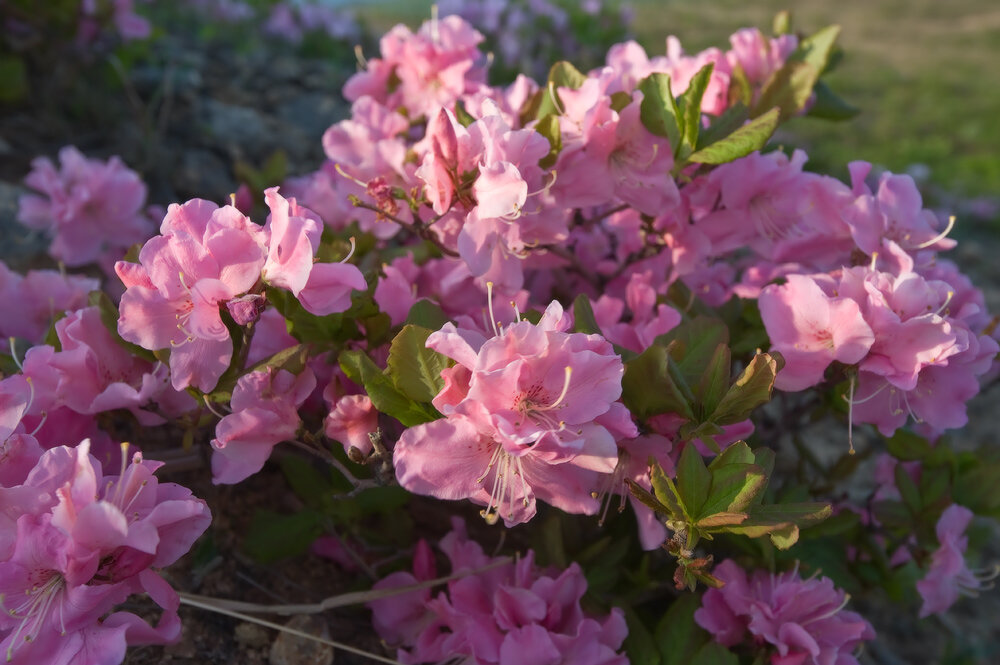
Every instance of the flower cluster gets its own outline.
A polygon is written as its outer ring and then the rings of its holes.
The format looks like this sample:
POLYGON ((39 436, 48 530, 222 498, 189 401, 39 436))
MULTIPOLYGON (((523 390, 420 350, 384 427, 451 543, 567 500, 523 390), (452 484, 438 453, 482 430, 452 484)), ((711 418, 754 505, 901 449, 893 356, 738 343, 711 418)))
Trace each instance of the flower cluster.
POLYGON ((181 205, 170 205, 159 232, 140 249, 138 264, 119 261, 115 269, 127 289, 121 300, 118 330, 124 339, 150 350, 170 349, 171 382, 176 390, 192 385, 206 392, 211 391, 232 360, 233 342, 221 312, 223 304, 236 324, 245 324, 256 319, 256 307, 243 296, 260 296, 259 287, 265 282, 290 290, 310 312, 320 315, 343 311, 349 307, 351 289, 365 289, 365 280, 357 268, 347 263, 313 263, 322 228, 312 212, 278 195, 276 187, 265 194, 272 213, 263 229, 231 205, 220 207, 205 200, 193 200, 181 205))
POLYGON ((2 485, 4 537, 0 544, 0 645, 7 663, 85 663, 115 665, 123 660, 127 644, 167 643, 179 637, 178 598, 172 588, 153 570, 174 563, 206 529, 211 518, 207 505, 181 486, 158 482, 153 473, 161 464, 144 460, 139 452, 127 460, 127 444, 123 444, 121 471, 116 475, 103 475, 101 464, 89 454, 89 439, 74 447, 59 446, 36 456, 33 466, 23 456, 15 467, 5 465, 2 485), (135 593, 146 593, 164 610, 155 628, 133 613, 111 610, 135 593))
POLYGON ((74 147, 68 145, 59 152, 59 169, 46 157, 37 158, 32 163, 33 169, 24 182, 38 194, 23 195, 19 202, 18 220, 30 228, 43 230, 53 236, 49 251, 53 257, 69 266, 79 266, 94 262, 109 266, 131 246, 144 241, 153 233, 153 223, 145 210, 146 188, 138 174, 127 168, 116 156, 105 162, 87 158, 74 147))
POLYGON ((598 336, 564 332, 568 325, 560 305, 553 301, 537 325, 522 320, 498 330, 489 340, 476 330, 447 325, 426 340, 429 347, 457 361, 442 373, 446 385, 433 401, 446 418, 407 429, 395 447, 394 458, 399 483, 411 491, 449 499, 468 498, 487 507, 481 513, 491 523, 502 517, 507 526, 525 522, 535 515, 537 497, 570 513, 596 513, 598 504, 592 493, 598 484, 598 474, 612 472, 617 462, 616 440, 638 434, 626 408, 619 401, 623 365, 608 343, 598 336))
POLYGON ((758 570, 750 576, 731 559, 717 565, 712 573, 724 583, 721 589, 710 589, 704 594, 702 607, 694 614, 696 622, 727 647, 743 643, 749 630, 755 643, 770 645, 772 665, 823 665, 829 663, 844 665, 857 665, 858 661, 851 653, 862 641, 874 639, 875 634, 870 624, 858 614, 843 609, 847 601, 846 595, 835 588, 828 578, 801 579, 795 570, 779 574, 758 570))
MULTIPOLYGON (((586 616, 579 603, 588 586, 579 565, 573 564, 562 572, 540 571, 535 565, 532 550, 516 562, 494 560, 484 554, 479 544, 467 539, 462 520, 452 519, 453 530, 440 541, 439 548, 449 560, 452 573, 468 573, 448 583, 447 591, 434 595, 429 588, 370 602, 375 627, 382 639, 399 648, 398 659, 405 663, 437 663, 457 659, 475 665, 513 665, 530 661, 554 664, 627 665, 628 658, 617 653, 628 632, 623 613, 616 607, 604 619, 586 616)), ((375 589, 393 589, 436 577, 434 553, 423 539, 417 544, 412 572, 397 572, 376 583, 375 589)))

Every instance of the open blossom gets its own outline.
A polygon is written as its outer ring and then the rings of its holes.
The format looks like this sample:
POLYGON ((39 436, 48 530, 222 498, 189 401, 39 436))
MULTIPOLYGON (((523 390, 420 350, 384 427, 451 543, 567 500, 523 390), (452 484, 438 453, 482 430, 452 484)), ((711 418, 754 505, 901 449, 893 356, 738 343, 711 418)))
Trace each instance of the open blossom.
POLYGON ((74 447, 56 447, 44 453, 18 490, 36 500, 20 503, 22 513, 16 519, 16 546, 0 563, 0 647, 8 663, 23 665, 58 662, 115 665, 123 658, 126 644, 161 643, 174 641, 180 633, 177 595, 153 569, 170 565, 186 552, 212 519, 206 504, 180 485, 158 482, 153 473, 160 463, 144 461, 139 453, 127 464, 125 444, 120 475, 103 476, 100 463, 90 456, 88 439, 74 447), (164 611, 155 628, 130 612, 110 612, 133 593, 147 593, 164 611))
POLYGON ((26 179, 26 184, 39 193, 22 196, 19 202, 18 220, 29 227, 46 231, 54 237, 49 251, 52 256, 69 266, 78 266, 106 259, 118 259, 130 245, 145 241, 153 232, 153 223, 142 211, 146 196, 146 188, 139 176, 114 156, 107 162, 87 158, 74 147, 68 146, 59 151, 59 169, 48 158, 38 158, 32 161, 33 170, 26 179))
POLYGON ((29 352, 24 364, 24 372, 37 381, 52 380, 37 374, 54 370, 54 396, 58 404, 64 405, 81 414, 92 414, 127 407, 144 423, 162 422, 159 418, 140 408, 158 397, 167 385, 167 368, 159 363, 155 365, 131 354, 115 340, 105 326, 98 307, 90 307, 70 312, 56 323, 55 328, 61 348, 42 360, 34 361, 35 349, 29 352))
POLYGON ((862 641, 874 639, 875 633, 869 622, 857 614, 843 609, 847 601, 846 593, 835 588, 832 581, 825 577, 802 580, 796 570, 775 574, 759 569, 750 576, 732 560, 725 560, 711 571, 725 584, 721 589, 709 589, 704 594, 702 607, 695 612, 695 621, 725 646, 734 646, 744 641, 748 630, 757 644, 768 643, 773 649, 770 661, 772 665, 859 665, 852 652, 862 641))
POLYGON ((345 97, 353 102, 367 95, 391 109, 404 108, 410 118, 429 117, 438 107, 449 107, 463 95, 474 92, 485 83, 486 76, 485 59, 477 47, 484 37, 468 23, 459 17, 454 15, 425 22, 416 34, 404 25, 397 25, 380 39, 380 58, 368 59, 365 70, 354 75, 346 83, 343 90, 345 97))
POLYGON ((366 282, 359 269, 345 260, 339 263, 317 263, 315 258, 322 232, 322 221, 314 212, 297 204, 296 199, 286 199, 279 194, 277 186, 265 190, 265 200, 271 211, 264 230, 267 246, 267 257, 262 269, 262 278, 269 284, 290 290, 307 311, 320 316, 342 312, 350 307, 352 290, 365 290, 366 282))
POLYGON ((89 293, 100 288, 99 280, 76 275, 64 275, 54 270, 33 270, 21 275, 9 269, 6 264, 0 261, 0 336, 22 338, 35 343, 40 342, 55 319, 67 310, 75 310, 86 306, 89 293))
POLYGON ((619 401, 624 366, 607 341, 596 335, 564 332, 566 323, 561 306, 553 301, 537 326, 523 320, 509 325, 490 340, 472 329, 460 329, 449 323, 428 338, 427 346, 456 360, 457 364, 441 373, 446 385, 432 402, 447 417, 406 430, 395 447, 394 461, 399 482, 411 491, 447 499, 468 498, 487 507, 481 512, 490 523, 501 517, 508 526, 527 521, 535 514, 537 497, 568 512, 593 514, 599 505, 591 494, 598 486, 598 474, 612 472, 617 460, 616 436, 633 436, 637 433, 627 410, 619 401))
POLYGON ((251 372, 241 377, 233 391, 231 402, 232 413, 222 418, 216 427, 216 436, 212 441, 213 451, 212 462, 213 482, 220 484, 236 483, 261 470, 275 446, 280 442, 294 438, 301 423, 297 410, 316 386, 316 379, 311 370, 307 369, 297 376, 285 370, 269 368, 264 371, 251 372))
POLYGON ((119 261, 115 269, 127 289, 121 299, 118 331, 124 339, 151 350, 170 349, 171 382, 179 390, 192 385, 206 392, 211 391, 230 362, 233 347, 229 332, 220 316, 220 305, 249 291, 259 279, 266 256, 261 230, 233 206, 219 207, 208 201, 196 199, 181 205, 171 204, 161 226, 161 234, 147 241, 140 251, 138 264, 119 261))
MULTIPOLYGON (((429 588, 370 602, 374 626, 382 638, 399 648, 397 659, 405 663, 461 662, 478 665, 522 665, 526 663, 545 663, 551 665, 627 665, 628 657, 617 653, 628 632, 622 611, 615 607, 606 618, 585 615, 579 603, 588 586, 581 570, 575 562, 563 571, 538 570, 531 550, 517 562, 498 563, 497 567, 448 582, 447 590, 434 596, 429 588)), ((453 573, 483 567, 495 562, 476 543, 467 539, 464 523, 453 517, 453 530, 440 541, 439 548, 449 559, 453 573)), ((425 541, 420 541, 415 552, 413 572, 396 572, 377 583, 374 589, 389 589, 436 577, 433 553, 425 541)))
POLYGON ((775 386, 783 390, 801 390, 820 382, 827 367, 834 361, 850 364, 858 362, 867 354, 875 339, 871 328, 862 317, 859 304, 849 298, 829 297, 811 277, 791 274, 784 285, 766 287, 761 293, 758 301, 763 321, 772 342, 772 348, 782 353, 785 359, 785 366, 777 375, 775 386))
POLYGON ((930 566, 925 577, 916 583, 916 587, 923 600, 919 617, 923 617, 944 612, 957 600, 960 594, 975 595, 978 590, 984 587, 984 581, 968 568, 964 556, 969 540, 964 534, 973 517, 973 512, 962 506, 953 504, 943 512, 936 526, 936 533, 940 547, 933 553, 930 566))

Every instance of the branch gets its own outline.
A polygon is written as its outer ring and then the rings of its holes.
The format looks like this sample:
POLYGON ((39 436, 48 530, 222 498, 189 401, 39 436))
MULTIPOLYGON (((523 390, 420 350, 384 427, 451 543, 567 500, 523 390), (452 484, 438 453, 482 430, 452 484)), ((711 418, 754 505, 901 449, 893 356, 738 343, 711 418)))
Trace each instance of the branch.
POLYGON ((182 601, 193 601, 188 603, 205 609, 235 611, 266 614, 276 614, 285 616, 299 614, 318 614, 331 609, 362 604, 437 586, 458 579, 495 569, 512 561, 511 557, 505 557, 478 568, 462 570, 447 576, 424 581, 411 585, 382 589, 346 593, 326 598, 318 603, 267 605, 234 600, 222 599, 183 592, 177 592, 182 601))
POLYGON ((317 636, 289 627, 236 611, 226 609, 213 603, 214 599, 186 594, 178 591, 179 600, 183 604, 202 609, 270 628, 305 639, 317 642, 375 661, 392 665, 402 665, 399 661, 365 651, 352 646, 317 636))

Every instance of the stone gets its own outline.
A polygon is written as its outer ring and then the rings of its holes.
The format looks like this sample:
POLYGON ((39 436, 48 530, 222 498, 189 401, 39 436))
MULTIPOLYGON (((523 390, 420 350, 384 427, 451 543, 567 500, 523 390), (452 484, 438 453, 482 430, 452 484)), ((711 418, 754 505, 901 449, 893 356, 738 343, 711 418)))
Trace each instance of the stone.
MULTIPOLYGON (((332 665, 334 658, 334 647, 311 640, 308 640, 286 632, 281 632, 272 644, 269 656, 270 665, 332 665)), ((296 615, 285 624, 287 627, 328 639, 329 631, 325 621, 316 615, 296 615)))

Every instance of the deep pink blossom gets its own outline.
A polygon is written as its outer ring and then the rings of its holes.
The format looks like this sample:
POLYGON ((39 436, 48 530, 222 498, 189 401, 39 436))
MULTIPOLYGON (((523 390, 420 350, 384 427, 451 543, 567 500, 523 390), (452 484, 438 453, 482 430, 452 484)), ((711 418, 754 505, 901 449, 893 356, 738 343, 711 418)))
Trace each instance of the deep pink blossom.
MULTIPOLYGON (((403 663, 434 663, 453 660, 484 665, 520 665, 536 663, 555 665, 627 665, 627 657, 617 653, 628 632, 622 611, 615 607, 607 617, 591 617, 584 613, 579 603, 588 586, 581 570, 575 562, 563 571, 542 571, 536 567, 532 550, 521 559, 451 581, 444 593, 433 595, 428 588, 369 603, 375 627, 384 640, 400 648, 396 657, 403 663)), ((454 572, 484 567, 493 562, 476 543, 468 540, 461 520, 453 519, 453 529, 438 545, 448 558, 454 572)), ((436 576, 432 551, 425 541, 419 541, 414 558, 413 573, 397 572, 375 584, 377 589, 405 586, 436 576)))
POLYGON ((858 614, 843 609, 847 599, 844 592, 836 589, 828 577, 801 579, 796 570, 775 574, 758 569, 750 576, 731 559, 718 564, 711 572, 725 584, 721 589, 709 589, 704 593, 702 607, 695 612, 695 621, 725 646, 734 646, 744 641, 748 630, 756 643, 771 645, 771 665, 854 665, 858 663, 852 652, 862 641, 874 639, 875 633, 870 624, 858 614))
POLYGON ((87 439, 74 448, 57 447, 43 454, 20 488, 37 491, 42 500, 34 505, 24 504, 17 520, 16 547, 0 564, 0 592, 4 611, 0 616, 0 647, 5 653, 7 662, 28 664, 50 662, 116 664, 123 656, 126 643, 170 642, 179 637, 178 600, 174 591, 153 569, 171 564, 187 551, 211 520, 206 504, 178 485, 158 482, 152 474, 160 464, 144 461, 139 453, 127 464, 124 446, 122 468, 119 476, 103 476, 100 464, 90 456, 87 439), (129 612, 108 613, 131 594, 146 592, 164 611, 155 629, 129 612))
POLYGON ((968 539, 964 534, 973 517, 973 512, 962 506, 953 504, 943 512, 937 523, 936 530, 939 546, 932 556, 930 566, 925 577, 916 583, 916 587, 924 602, 919 613, 921 617, 945 612, 958 598, 960 594, 973 595, 984 586, 984 581, 978 578, 968 567, 964 558, 965 551, 968 545, 968 539))

